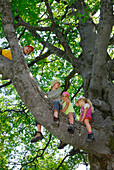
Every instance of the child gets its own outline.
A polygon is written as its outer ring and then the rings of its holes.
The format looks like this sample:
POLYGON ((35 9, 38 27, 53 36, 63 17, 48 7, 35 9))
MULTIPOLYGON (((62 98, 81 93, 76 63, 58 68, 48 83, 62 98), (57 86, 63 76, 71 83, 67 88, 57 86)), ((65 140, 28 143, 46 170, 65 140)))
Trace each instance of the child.
MULTIPOLYGON (((59 116, 60 109, 62 109, 62 104, 61 106, 60 101, 61 89, 59 88, 60 86, 60 82, 56 80, 52 80, 51 85, 51 89, 48 93, 47 91, 47 96, 49 97, 53 104, 53 110, 54 114, 53 119, 53 125, 54 127, 58 127, 59 125, 59 119, 58 114, 59 116)), ((37 130, 38 130, 35 135, 31 140, 32 143, 35 142, 39 141, 37 140, 42 140, 44 138, 41 132, 41 125, 36 121, 37 130)))
POLYGON ((60 111, 63 112, 67 115, 68 115, 69 119, 69 123, 68 132, 71 134, 75 133, 74 132, 74 120, 76 117, 76 115, 72 105, 70 99, 69 100, 70 94, 67 92, 63 92, 62 94, 62 98, 63 104, 62 102, 63 106, 63 109, 60 111))
POLYGON ((94 138, 91 127, 90 123, 92 123, 92 119, 91 114, 94 110, 94 109, 91 102, 90 101, 90 100, 84 97, 81 97, 77 100, 76 105, 77 106, 83 107, 80 109, 81 115, 79 121, 82 122, 84 122, 86 126, 88 132, 88 136, 86 140, 86 141, 90 142, 94 140, 94 138))
POLYGON ((51 83, 51 89, 48 93, 47 91, 48 98, 49 97, 53 104, 53 110, 54 114, 53 119, 53 124, 51 124, 55 127, 58 127, 59 125, 59 113, 62 108, 62 104, 61 106, 60 101, 61 89, 59 88, 60 86, 60 82, 55 80, 54 79, 51 83))
MULTIPOLYGON (((2 55, 10 60, 12 60, 12 56, 11 51, 10 49, 0 49, 0 55, 2 55)), ((28 45, 24 47, 23 50, 24 54, 29 54, 34 51, 34 48, 31 46, 28 45)))
MULTIPOLYGON (((70 99, 69 100, 70 94, 67 92, 63 92, 62 95, 62 99, 63 101, 62 106, 63 104, 63 109, 59 111, 66 113, 64 114, 68 115, 69 119, 69 124, 68 131, 70 134, 74 134, 74 121, 76 117, 76 115, 72 105, 70 99)), ((58 149, 63 149, 67 144, 61 141, 60 142, 60 143, 58 147, 58 149)))

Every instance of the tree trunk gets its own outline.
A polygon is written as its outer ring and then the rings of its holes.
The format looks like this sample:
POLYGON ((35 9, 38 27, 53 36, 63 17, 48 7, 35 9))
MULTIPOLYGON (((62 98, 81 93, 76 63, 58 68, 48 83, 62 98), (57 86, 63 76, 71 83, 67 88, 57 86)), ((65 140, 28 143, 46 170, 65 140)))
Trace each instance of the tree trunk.
POLYGON ((91 170, 113 170, 114 166, 114 162, 110 162, 107 158, 103 157, 100 157, 93 154, 89 154, 90 169, 91 170))

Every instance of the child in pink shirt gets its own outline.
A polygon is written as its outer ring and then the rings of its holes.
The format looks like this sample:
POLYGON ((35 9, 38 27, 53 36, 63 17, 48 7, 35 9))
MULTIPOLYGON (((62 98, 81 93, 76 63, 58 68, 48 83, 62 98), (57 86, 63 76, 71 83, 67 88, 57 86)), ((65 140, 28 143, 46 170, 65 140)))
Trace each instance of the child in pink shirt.
POLYGON ((94 135, 93 137, 92 129, 90 123, 92 123, 92 118, 91 114, 94 110, 92 104, 90 100, 84 97, 81 97, 77 100, 76 105, 77 106, 83 107, 80 109, 80 111, 81 115, 79 120, 80 122, 84 122, 86 126, 88 133, 88 139, 87 137, 86 141, 90 142, 94 140, 94 135))

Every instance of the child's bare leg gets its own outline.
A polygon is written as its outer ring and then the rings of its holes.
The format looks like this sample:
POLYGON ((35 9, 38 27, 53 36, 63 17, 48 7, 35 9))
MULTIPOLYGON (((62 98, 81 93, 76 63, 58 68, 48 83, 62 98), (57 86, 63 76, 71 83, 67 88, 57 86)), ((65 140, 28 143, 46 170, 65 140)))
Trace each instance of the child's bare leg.
POLYGON ((69 119, 69 123, 72 124, 74 123, 74 117, 73 113, 69 113, 68 115, 69 119))
POLYGON ((39 124, 37 124, 37 128, 38 132, 41 132, 41 125, 39 124))
POLYGON ((88 119, 85 119, 84 122, 86 126, 88 132, 92 132, 92 129, 88 119))
POLYGON ((74 114, 73 113, 69 113, 68 115, 69 119, 69 124, 70 124, 68 128, 68 132, 71 134, 74 134, 74 124, 73 126, 74 122, 74 114))
POLYGON ((55 108, 54 111, 54 117, 58 118, 58 112, 55 108))
POLYGON ((44 137, 41 132, 41 126, 37 121, 36 127, 37 125, 37 131, 34 136, 31 140, 31 143, 33 143, 43 139, 44 137))
POLYGON ((86 140, 88 142, 92 142, 94 140, 94 136, 93 135, 91 126, 88 119, 85 119, 84 122, 86 126, 88 132, 88 136, 86 140))
POLYGON ((59 125, 59 123, 58 112, 55 108, 54 110, 53 123, 51 124, 55 127, 58 127, 59 125))

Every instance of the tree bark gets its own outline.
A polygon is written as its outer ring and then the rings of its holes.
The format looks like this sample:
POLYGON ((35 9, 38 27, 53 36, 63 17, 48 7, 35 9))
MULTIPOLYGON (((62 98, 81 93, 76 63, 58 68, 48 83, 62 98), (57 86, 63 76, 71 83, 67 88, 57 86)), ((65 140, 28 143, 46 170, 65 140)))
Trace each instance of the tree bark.
MULTIPOLYGON (((52 104, 42 91, 33 77, 26 63, 24 58, 22 49, 21 49, 17 38, 15 33, 9 0, 2 0, 0 3, 0 10, 2 13, 2 18, 4 33, 9 43, 12 52, 13 60, 11 61, 0 55, 0 72, 5 75, 10 79, 18 93, 28 109, 39 122, 51 133, 59 139, 66 143, 67 143, 86 151, 86 152, 90 153, 90 163, 92 168, 96 170, 98 167, 98 170, 105 168, 113 168, 113 164, 114 160, 113 155, 113 140, 114 142, 113 133, 112 116, 114 112, 113 97, 114 99, 114 86, 108 81, 107 76, 106 50, 108 45, 109 41, 108 41, 112 25, 108 24, 107 28, 103 28, 103 32, 101 35, 101 27, 103 27, 102 20, 99 27, 98 36, 94 32, 94 24, 90 21, 84 24, 80 23, 79 28, 80 34, 82 38, 81 44, 82 42, 83 53, 80 59, 79 73, 83 76, 84 82, 84 87, 85 95, 92 99, 93 103, 96 108, 94 115, 95 119, 94 123, 92 127, 95 138, 93 142, 88 144, 86 141, 87 135, 86 127, 79 122, 75 120, 75 131, 74 135, 70 135, 67 131, 68 125, 68 119, 65 115, 61 113, 60 118, 60 126, 56 129, 52 127, 52 119, 53 115, 52 110, 52 104), (106 42, 107 43, 103 43, 105 37, 106 42), (106 165, 102 163, 106 161, 106 165), (106 38, 105 35, 108 30, 106 38), (95 45, 95 51, 93 50, 95 45)), ((104 9, 106 9, 108 14, 107 7, 111 8, 108 0, 104 9)), ((73 59, 69 60, 70 56, 67 58, 72 64, 73 59)), ((101 2, 105 3, 105 0, 101 2)), ((77 68, 74 69, 77 70, 77 68)))

